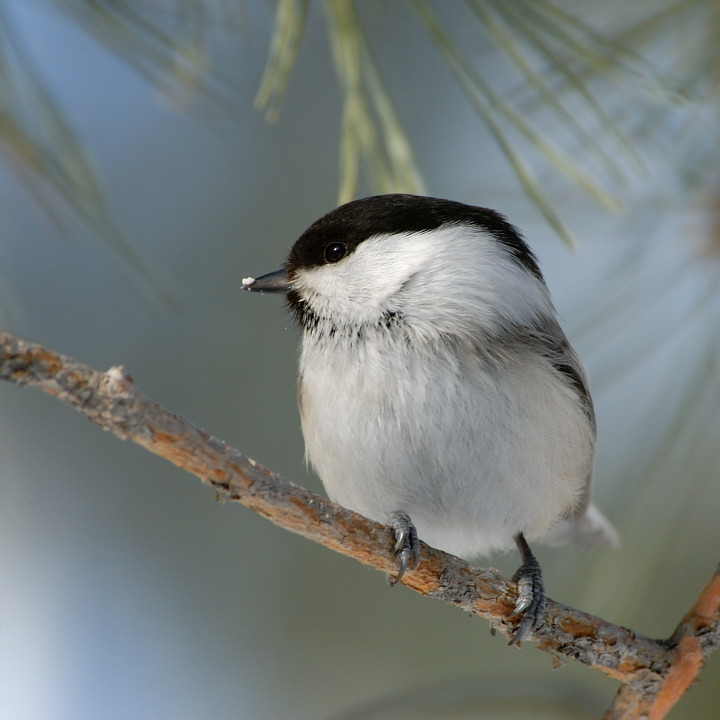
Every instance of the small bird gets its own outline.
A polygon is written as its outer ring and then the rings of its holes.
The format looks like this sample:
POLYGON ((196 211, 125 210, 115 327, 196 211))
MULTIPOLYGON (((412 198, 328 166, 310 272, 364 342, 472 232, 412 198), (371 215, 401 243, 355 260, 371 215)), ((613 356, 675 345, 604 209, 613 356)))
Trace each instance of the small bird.
POLYGON ((518 230, 496 211, 447 200, 403 194, 387 194, 348 202, 318 219, 298 238, 282 270, 242 281, 246 290, 284 293, 302 332, 297 397, 307 455, 332 501, 390 526, 395 534, 400 577, 417 564, 418 538, 444 551, 469 559, 517 545, 523 563, 513 578, 519 588, 513 616, 520 617, 510 642, 518 645, 538 626, 546 603, 540 566, 527 542, 618 544, 615 529, 590 501, 597 425, 585 370, 558 323, 555 310, 536 259, 518 230))

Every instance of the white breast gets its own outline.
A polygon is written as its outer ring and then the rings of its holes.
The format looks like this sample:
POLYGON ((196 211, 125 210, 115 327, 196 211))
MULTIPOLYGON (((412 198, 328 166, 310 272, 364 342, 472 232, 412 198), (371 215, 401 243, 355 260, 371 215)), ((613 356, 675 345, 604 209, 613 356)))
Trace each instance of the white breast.
POLYGON ((306 338, 302 348, 300 396, 302 423, 308 458, 317 471, 331 499, 383 523, 391 511, 402 509, 410 514, 423 541, 463 557, 512 547, 514 534, 522 530, 530 541, 543 535, 557 519, 578 502, 591 471, 593 436, 587 419, 574 394, 547 363, 532 355, 512 357, 503 365, 487 365, 471 348, 448 345, 417 349, 385 336, 361 343, 325 343, 306 338))

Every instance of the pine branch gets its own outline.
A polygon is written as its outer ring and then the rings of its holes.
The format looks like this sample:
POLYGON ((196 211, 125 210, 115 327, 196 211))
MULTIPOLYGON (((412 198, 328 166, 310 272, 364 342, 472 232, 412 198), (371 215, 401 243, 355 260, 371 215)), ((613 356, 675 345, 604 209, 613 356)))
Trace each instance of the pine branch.
MULTIPOLYGON (((392 552, 393 538, 384 526, 334 504, 277 475, 181 417, 170 412, 143 394, 121 366, 103 373, 47 349, 0 332, 0 380, 38 388, 80 412, 107 431, 138 444, 200 478, 226 500, 241 503, 280 526, 388 574, 396 571, 396 560, 392 552)), ((569 657, 608 674, 622 684, 605 720, 646 717, 650 720, 662 719, 697 677, 708 655, 720 645, 720 568, 669 639, 657 641, 548 599, 543 622, 533 635, 540 649, 552 654, 557 662, 569 657)), ((508 617, 515 604, 516 585, 492 570, 475 568, 467 562, 422 544, 418 569, 406 573, 401 582, 421 594, 438 598, 489 621, 493 627, 509 637, 516 621, 508 617)))

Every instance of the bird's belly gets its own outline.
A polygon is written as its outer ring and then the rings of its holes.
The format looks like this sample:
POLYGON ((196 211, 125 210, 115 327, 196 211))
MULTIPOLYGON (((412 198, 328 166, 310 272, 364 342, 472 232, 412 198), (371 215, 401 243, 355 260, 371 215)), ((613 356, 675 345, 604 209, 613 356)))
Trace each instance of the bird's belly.
POLYGON ((303 371, 300 392, 301 415, 307 454, 332 500, 383 523, 392 510, 406 510, 417 527, 420 538, 438 548, 466 557, 512 547, 514 534, 522 530, 530 541, 540 536, 578 501, 589 473, 588 458, 592 461, 592 436, 585 416, 570 392, 554 386, 558 382, 540 368, 524 368, 522 374, 504 373, 484 377, 477 369, 460 383, 456 372, 393 372, 370 384, 363 372, 349 372, 345 365, 345 374, 327 388, 328 374, 303 371))

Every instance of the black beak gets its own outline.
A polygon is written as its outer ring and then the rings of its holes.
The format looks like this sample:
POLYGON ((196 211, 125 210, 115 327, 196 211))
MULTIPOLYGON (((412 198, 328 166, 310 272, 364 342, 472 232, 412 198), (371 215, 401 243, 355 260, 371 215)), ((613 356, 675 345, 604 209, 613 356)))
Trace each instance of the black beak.
POLYGON ((289 279, 284 268, 277 271, 266 274, 258 278, 244 278, 242 281, 243 289, 250 291, 254 291, 274 293, 287 293, 291 288, 289 279))

